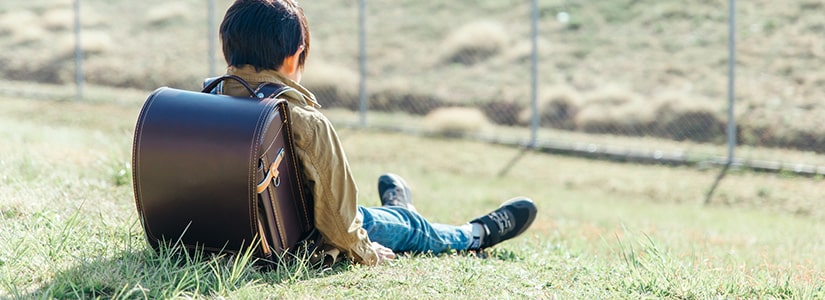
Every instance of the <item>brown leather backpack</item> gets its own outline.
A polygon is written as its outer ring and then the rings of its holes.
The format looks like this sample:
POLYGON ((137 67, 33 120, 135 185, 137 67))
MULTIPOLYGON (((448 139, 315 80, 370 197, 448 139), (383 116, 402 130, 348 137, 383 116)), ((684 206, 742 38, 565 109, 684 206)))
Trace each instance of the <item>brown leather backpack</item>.
POLYGON ((313 217, 314 206, 311 194, 304 190, 300 166, 294 153, 288 103, 277 97, 290 88, 275 84, 263 84, 254 89, 238 76, 223 76, 214 80, 199 93, 164 87, 155 90, 146 100, 140 113, 135 130, 133 149, 133 185, 138 213, 149 244, 157 250, 163 242, 177 243, 189 249, 198 249, 215 253, 238 253, 252 246, 257 257, 275 259, 302 246, 316 247, 320 236, 315 228, 313 217), (252 94, 248 99, 210 93, 226 79, 240 81, 252 94))

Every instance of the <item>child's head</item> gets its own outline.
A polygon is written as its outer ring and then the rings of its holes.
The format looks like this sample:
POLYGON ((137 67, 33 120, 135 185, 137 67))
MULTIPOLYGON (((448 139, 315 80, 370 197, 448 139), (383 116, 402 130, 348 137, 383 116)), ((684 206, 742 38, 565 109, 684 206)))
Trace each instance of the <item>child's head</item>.
POLYGON ((278 70, 284 62, 284 59, 295 54, 301 49, 303 50, 298 57, 298 67, 302 68, 310 49, 310 35, 307 20, 302 10, 294 0, 236 0, 227 11, 220 27, 220 34, 224 56, 228 65, 233 66, 249 65, 254 66, 256 70, 278 70))

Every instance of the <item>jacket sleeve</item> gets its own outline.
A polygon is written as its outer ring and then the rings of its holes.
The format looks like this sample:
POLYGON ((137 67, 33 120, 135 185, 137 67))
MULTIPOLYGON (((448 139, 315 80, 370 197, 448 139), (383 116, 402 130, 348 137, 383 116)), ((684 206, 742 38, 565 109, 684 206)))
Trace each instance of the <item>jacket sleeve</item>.
POLYGON ((356 205, 358 191, 342 146, 336 132, 327 118, 313 109, 299 109, 292 110, 293 135, 296 145, 296 150, 304 169, 305 181, 313 194, 315 206, 314 213, 316 226, 327 243, 349 254, 356 262, 373 266, 378 260, 377 254, 372 247, 366 231, 362 227, 363 218, 357 210, 356 205))

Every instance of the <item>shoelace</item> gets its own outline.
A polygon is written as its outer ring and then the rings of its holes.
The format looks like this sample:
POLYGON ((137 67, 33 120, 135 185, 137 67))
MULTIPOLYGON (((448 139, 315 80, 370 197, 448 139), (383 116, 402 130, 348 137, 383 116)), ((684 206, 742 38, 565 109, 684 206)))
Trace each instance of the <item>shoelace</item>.
POLYGON ((504 235, 506 231, 510 230, 512 226, 512 221, 509 214, 502 212, 495 211, 490 214, 490 218, 498 224, 499 230, 499 235, 504 235))

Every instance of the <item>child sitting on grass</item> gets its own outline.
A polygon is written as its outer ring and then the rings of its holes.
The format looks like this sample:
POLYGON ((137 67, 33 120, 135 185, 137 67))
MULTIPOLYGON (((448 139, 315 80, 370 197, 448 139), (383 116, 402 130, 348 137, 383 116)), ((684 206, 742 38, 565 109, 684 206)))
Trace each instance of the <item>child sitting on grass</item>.
MULTIPOLYGON (((449 250, 477 250, 489 247, 523 233, 534 220, 537 210, 533 202, 526 198, 515 198, 505 202, 498 208, 465 224, 455 226, 429 222, 415 211, 409 187, 402 178, 394 174, 386 174, 379 177, 378 186, 382 207, 364 207, 356 204, 358 190, 350 169, 343 147, 330 121, 318 109, 322 106, 314 95, 299 84, 310 49, 310 33, 306 16, 294 0, 237 0, 228 9, 220 27, 223 54, 228 65, 226 74, 238 76, 253 85, 265 82, 284 84, 292 89, 282 95, 289 103, 296 153, 300 161, 304 179, 303 185, 310 191, 315 203, 314 212, 315 224, 328 248, 336 248, 358 263, 373 265, 395 258, 395 252, 424 252, 439 253, 449 250)), ((248 92, 239 82, 225 81, 221 93, 236 96, 249 96, 248 92)))

